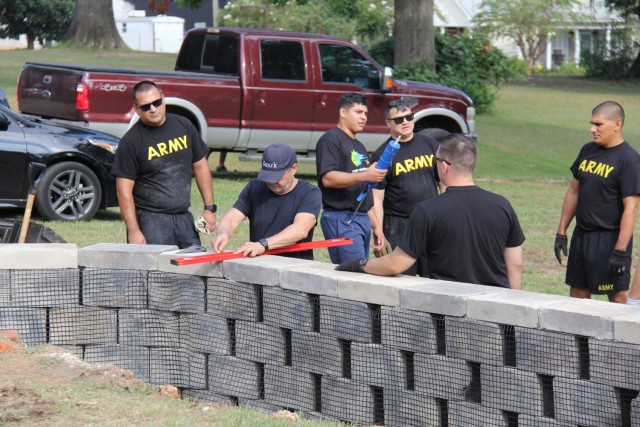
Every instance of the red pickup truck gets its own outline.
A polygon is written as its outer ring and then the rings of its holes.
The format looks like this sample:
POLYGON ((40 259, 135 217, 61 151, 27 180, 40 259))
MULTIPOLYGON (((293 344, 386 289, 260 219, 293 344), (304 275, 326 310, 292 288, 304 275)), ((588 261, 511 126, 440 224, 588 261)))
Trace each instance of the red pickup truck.
POLYGON ((369 103, 369 119, 365 129, 358 137, 371 152, 389 135, 383 116, 384 105, 395 99, 404 98, 413 105, 417 131, 440 137, 449 132, 465 133, 475 138, 473 102, 464 92, 439 85, 392 79, 392 69, 378 65, 367 53, 348 41, 333 37, 272 30, 232 28, 191 29, 186 35, 173 71, 97 67, 65 64, 26 62, 21 71, 18 84, 18 105, 22 113, 68 121, 122 137, 136 115, 132 106, 131 89, 137 82, 147 79, 155 81, 164 91, 168 111, 187 117, 193 122, 212 151, 228 150, 248 153, 250 158, 274 142, 287 143, 299 153, 314 157, 316 143, 321 134, 336 125, 338 117, 337 107, 340 96, 347 92, 361 92, 367 96, 369 103))

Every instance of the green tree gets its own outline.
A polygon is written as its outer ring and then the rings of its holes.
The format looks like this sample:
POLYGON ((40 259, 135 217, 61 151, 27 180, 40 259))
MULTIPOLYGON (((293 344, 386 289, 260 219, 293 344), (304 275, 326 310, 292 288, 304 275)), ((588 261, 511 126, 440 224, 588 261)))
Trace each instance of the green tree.
POLYGON ((492 36, 504 37, 515 41, 526 63, 529 76, 535 63, 545 50, 549 39, 554 34, 554 30, 559 26, 574 22, 579 19, 579 14, 574 11, 574 6, 578 5, 578 0, 483 0, 480 5, 480 11, 474 18, 475 24, 483 31, 492 36))
POLYGON ((75 0, 0 0, 0 38, 17 38, 23 34, 27 36, 28 48, 33 50, 35 39, 59 40, 65 33, 71 22, 75 0))
POLYGON ((431 69, 435 68, 434 26, 433 28, 434 10, 434 0, 395 0, 395 7, 394 32, 395 39, 394 60, 394 67, 398 68, 403 67, 412 62, 427 61, 431 69))
MULTIPOLYGON (((614 9, 621 13, 622 16, 627 17, 634 17, 640 18, 640 3, 636 0, 605 0, 605 4, 610 10, 614 9)), ((639 51, 629 70, 628 75, 631 77, 640 77, 640 53, 639 51)))

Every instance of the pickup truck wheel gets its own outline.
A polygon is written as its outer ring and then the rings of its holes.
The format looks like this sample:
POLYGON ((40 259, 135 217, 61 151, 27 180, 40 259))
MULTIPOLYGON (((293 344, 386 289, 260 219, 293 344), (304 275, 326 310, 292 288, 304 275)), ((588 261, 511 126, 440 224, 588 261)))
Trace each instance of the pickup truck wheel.
POLYGON ((39 214, 47 219, 64 221, 89 220, 94 216, 99 208, 102 195, 102 190, 98 178, 89 168, 82 164, 74 162, 63 162, 52 166, 47 169, 38 184, 35 203, 39 214))
POLYGON ((428 129, 423 129, 418 132, 420 134, 432 137, 433 138, 437 141, 439 142, 443 140, 446 136, 450 134, 450 132, 446 130, 439 128, 426 128, 428 129))

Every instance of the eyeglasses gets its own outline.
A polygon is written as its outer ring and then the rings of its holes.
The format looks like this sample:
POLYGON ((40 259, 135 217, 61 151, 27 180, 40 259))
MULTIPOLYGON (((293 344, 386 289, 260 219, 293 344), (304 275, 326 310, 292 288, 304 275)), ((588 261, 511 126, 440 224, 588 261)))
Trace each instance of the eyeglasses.
POLYGON ((436 157, 435 158, 436 162, 443 162, 450 166, 453 164, 449 161, 442 158, 436 157))
POLYGON ((392 121, 397 125, 398 125, 402 124, 405 119, 406 119, 407 122, 410 122, 414 120, 414 114, 412 113, 409 114, 404 116, 392 118, 388 118, 387 120, 391 120, 392 121))
POLYGON ((151 108, 151 106, 158 108, 163 104, 163 100, 164 99, 160 98, 152 102, 138 106, 139 109, 144 112, 148 112, 151 108))

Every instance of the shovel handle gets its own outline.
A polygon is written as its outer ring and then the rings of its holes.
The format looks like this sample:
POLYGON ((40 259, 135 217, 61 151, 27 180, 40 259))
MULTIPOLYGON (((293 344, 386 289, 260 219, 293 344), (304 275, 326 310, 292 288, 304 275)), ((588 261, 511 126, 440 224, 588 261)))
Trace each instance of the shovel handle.
POLYGON ((18 243, 25 243, 33 206, 35 197, 35 195, 30 194, 28 197, 26 206, 22 226, 21 224, 19 239, 18 243))

